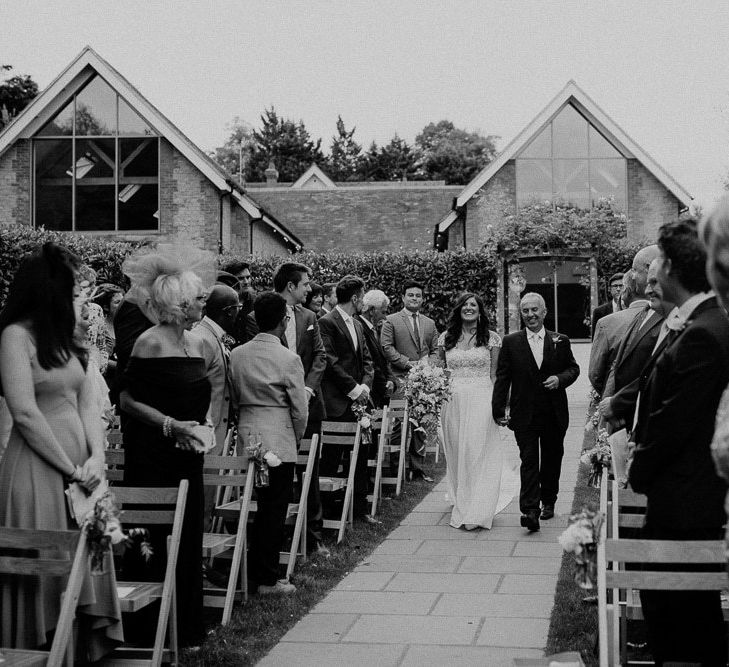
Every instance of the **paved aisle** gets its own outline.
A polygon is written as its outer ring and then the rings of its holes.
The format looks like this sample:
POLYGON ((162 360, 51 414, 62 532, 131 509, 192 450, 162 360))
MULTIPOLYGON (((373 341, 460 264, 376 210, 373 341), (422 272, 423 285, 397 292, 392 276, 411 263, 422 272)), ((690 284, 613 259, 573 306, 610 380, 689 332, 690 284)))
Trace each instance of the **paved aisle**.
MULTIPOLYGON (((511 665, 514 657, 535 657, 543 655, 561 556, 557 539, 571 509, 586 410, 588 345, 576 345, 575 355, 583 373, 570 391, 571 424, 565 442, 565 455, 555 519, 542 523, 541 532, 530 534, 519 525, 520 515, 516 499, 494 519, 493 529, 470 532, 448 527, 449 511, 444 499, 445 482, 438 484, 387 539, 308 614, 282 638, 260 665, 372 666, 473 665, 490 666, 511 665)), ((518 461, 518 450, 513 442, 510 451, 515 466, 518 461)))

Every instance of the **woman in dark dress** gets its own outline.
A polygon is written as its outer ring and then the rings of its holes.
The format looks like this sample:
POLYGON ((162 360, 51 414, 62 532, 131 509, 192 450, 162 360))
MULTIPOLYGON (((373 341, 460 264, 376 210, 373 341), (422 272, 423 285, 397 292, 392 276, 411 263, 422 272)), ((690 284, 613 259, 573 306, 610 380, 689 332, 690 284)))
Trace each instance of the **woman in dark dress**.
MULTIPOLYGON (((190 481, 177 566, 177 594, 178 636, 182 646, 199 645, 204 639, 202 620, 202 566, 203 498, 202 471, 203 455, 195 451, 195 446, 203 444, 194 434, 193 427, 206 421, 210 400, 210 393, 200 340, 190 335, 189 330, 201 319, 206 296, 202 281, 194 272, 181 269, 184 264, 159 255, 147 255, 139 260, 145 262, 150 305, 159 323, 144 332, 136 341, 124 376, 120 402, 127 419, 124 429, 125 451, 125 485, 177 485, 183 479, 190 481)), ((150 560, 150 569, 159 579, 164 571, 164 559, 158 555, 150 560)), ((165 553, 165 537, 153 531, 152 545, 156 554, 165 553)))

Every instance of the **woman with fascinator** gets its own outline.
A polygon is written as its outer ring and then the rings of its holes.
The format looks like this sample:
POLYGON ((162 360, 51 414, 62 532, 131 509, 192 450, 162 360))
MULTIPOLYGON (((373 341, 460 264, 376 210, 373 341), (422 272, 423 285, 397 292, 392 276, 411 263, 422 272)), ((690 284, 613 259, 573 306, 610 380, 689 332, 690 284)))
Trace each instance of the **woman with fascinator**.
MULTIPOLYGON (((40 251, 23 260, 13 280, 5 307, 0 316, 0 379, 13 424, 6 450, 0 462, 0 526, 33 529, 74 529, 64 494, 67 483, 76 482, 88 492, 94 491, 104 478, 104 439, 97 408, 95 378, 87 372, 87 351, 75 336, 77 321, 73 298, 79 291, 78 279, 79 259, 55 243, 46 243, 40 251)), ((54 578, 0 577, 0 646, 38 649, 49 642, 58 618, 63 581, 54 578)), ((96 661, 123 640, 121 618, 110 552, 105 575, 89 576, 82 589, 78 609, 81 616, 90 621, 78 625, 86 646, 88 660, 96 661)))
MULTIPOLYGON (((158 322, 137 338, 121 382, 120 405, 126 416, 124 427, 125 457, 125 483, 136 485, 176 485, 185 478, 189 483, 177 569, 177 603, 178 637, 183 646, 198 646, 205 639, 202 618, 202 542, 204 507, 202 478, 203 456, 198 450, 204 445, 194 428, 207 420, 211 389, 207 378, 201 340, 190 334, 190 330, 202 317, 206 296, 203 280, 189 268, 195 264, 188 257, 172 252, 155 252, 126 259, 123 271, 130 277, 137 301, 158 322)), ((165 536, 150 530, 154 554, 140 573, 146 579, 161 580, 164 575, 165 536)), ((214 258, 211 263, 214 282, 214 258)), ((127 571, 125 575, 137 575, 127 571)))
POLYGON ((490 529, 494 515, 510 502, 516 490, 516 476, 505 467, 499 430, 491 415, 491 396, 501 342, 500 336, 489 330, 489 321, 482 299, 474 293, 466 292, 459 297, 451 312, 446 331, 439 337, 439 357, 450 371, 452 394, 442 413, 442 420, 447 470, 448 499, 453 505, 450 525, 457 528, 475 529, 480 527, 490 529))

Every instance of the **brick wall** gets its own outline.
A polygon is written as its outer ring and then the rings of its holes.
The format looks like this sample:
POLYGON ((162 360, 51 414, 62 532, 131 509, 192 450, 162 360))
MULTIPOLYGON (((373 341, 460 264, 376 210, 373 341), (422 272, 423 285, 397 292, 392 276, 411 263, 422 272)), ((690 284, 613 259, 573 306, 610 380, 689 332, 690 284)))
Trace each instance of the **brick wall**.
POLYGON ((31 221, 31 206, 30 193, 31 189, 30 152, 30 142, 26 140, 19 140, 0 157, 0 226, 19 224, 29 225, 31 221))
POLYGON ((635 240, 646 237, 654 241, 657 237, 658 229, 662 224, 676 218, 681 207, 679 200, 662 185, 654 175, 650 172, 637 160, 632 159, 628 161, 628 214, 633 224, 628 229, 628 237, 635 240))
POLYGON ((264 188, 250 188, 250 196, 272 214, 301 239, 306 249, 319 251, 334 250, 397 250, 401 248, 418 249, 432 249, 434 227, 450 211, 453 198, 462 190, 462 186, 418 187, 410 183, 402 187, 344 187, 333 190, 284 190, 268 191, 264 188))
POLYGON ((505 212, 515 209, 516 203, 515 163, 513 160, 506 163, 474 196, 467 204, 466 235, 467 249, 476 250, 487 241, 490 227, 496 226, 502 223, 505 212))

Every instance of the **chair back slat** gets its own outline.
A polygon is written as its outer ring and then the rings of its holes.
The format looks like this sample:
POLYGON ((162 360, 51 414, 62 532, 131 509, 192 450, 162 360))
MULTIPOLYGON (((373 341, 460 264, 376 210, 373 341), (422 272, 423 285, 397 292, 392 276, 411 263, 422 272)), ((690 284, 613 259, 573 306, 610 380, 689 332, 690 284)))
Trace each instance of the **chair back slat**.
POLYGON ((618 528, 628 528, 635 529, 642 528, 645 520, 644 514, 630 514, 620 513, 618 516, 618 528))
POLYGON ((125 461, 125 453, 123 449, 109 449, 105 451, 105 458, 107 465, 123 465, 125 461))
POLYGON ((126 505, 176 505, 179 491, 177 487, 133 487, 115 486, 112 492, 118 505, 127 510, 126 505))
POLYGON ((124 509, 122 515, 122 521, 126 524, 135 523, 164 525, 169 525, 173 523, 174 519, 174 510, 133 509, 124 509))
POLYGON ((65 576, 70 573, 72 565, 70 558, 71 554, 66 560, 47 559, 24 557, 18 557, 6 556, 0 557, 0 573, 7 574, 44 576, 65 576))
POLYGON ((321 430, 323 434, 332 433, 346 433, 353 434, 357 431, 358 423, 356 422, 342 422, 324 421, 322 423, 321 430))
POLYGON ((31 549, 48 550, 61 548, 67 551, 75 551, 79 536, 78 530, 62 531, 39 530, 18 528, 2 528, 0 530, 0 548, 21 549, 31 549))
POLYGON ((111 430, 107 435, 107 441, 110 447, 116 448, 123 446, 123 435, 121 431, 115 430, 111 430))
POLYGON ((618 505, 622 508, 626 507, 635 508, 645 508, 647 505, 647 498, 644 494, 640 494, 628 489, 618 489, 618 505))
POLYGON ((203 466, 204 470, 244 471, 248 469, 249 461, 248 457, 244 456, 232 456, 210 455, 205 455, 203 466))
POLYGON ((231 474, 203 474, 203 485, 208 486, 244 486, 247 476, 246 474, 238 474, 235 473, 231 474))
POLYGON ((605 545, 605 553, 607 561, 614 561, 626 563, 664 563, 723 564, 725 560, 724 547, 723 542, 717 540, 709 541, 685 541, 626 539, 612 540, 608 539, 605 545))
POLYGON ((613 588, 663 590, 720 590, 726 587, 727 578, 725 572, 676 572, 625 570, 607 570, 606 575, 606 584, 608 588, 613 588))
POLYGON ((352 445, 354 441, 354 432, 350 435, 339 435, 323 434, 321 440, 322 444, 339 445, 352 445))

